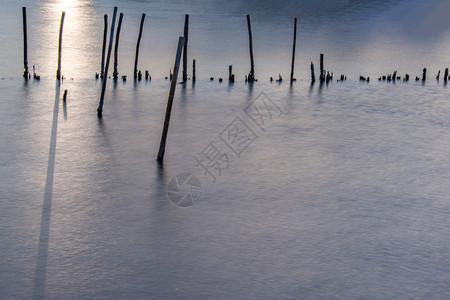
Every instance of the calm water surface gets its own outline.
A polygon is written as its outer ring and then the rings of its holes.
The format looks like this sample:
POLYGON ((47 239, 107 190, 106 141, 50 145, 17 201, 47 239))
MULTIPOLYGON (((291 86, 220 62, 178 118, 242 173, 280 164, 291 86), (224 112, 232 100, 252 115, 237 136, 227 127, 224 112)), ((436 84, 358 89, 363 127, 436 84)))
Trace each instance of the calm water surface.
POLYGON ((444 68, 450 67, 448 17, 450 9, 449 1, 283 1, 81 1, 3 1, 1 16, 0 79, 0 299, 159 299, 163 298, 222 299, 273 298, 282 299, 404 299, 446 299, 450 297, 450 107, 448 86, 442 80, 444 68), (177 86, 164 165, 158 165, 156 161, 170 82, 164 79, 172 68, 178 36, 183 34, 184 13, 190 13, 189 60, 197 59, 197 82, 177 86), (127 83, 108 81, 103 119, 98 121, 96 113, 102 83, 93 77, 99 71, 104 13, 111 15, 115 4, 124 15, 119 51, 119 74, 129 76, 127 83), (172 177, 187 172, 199 178, 203 195, 191 208, 179 208, 169 201, 167 189, 172 177), (21 6, 28 7, 29 60, 42 78, 40 82, 23 82, 21 6), (325 53, 325 69, 348 76, 347 82, 309 85, 310 61, 315 63, 317 76, 319 53, 325 53), (228 157, 227 168, 206 173, 194 160, 213 145, 228 157), (133 83, 132 76, 140 16, 144 12, 146 16, 138 68, 150 71, 153 81, 133 83), (244 76, 249 70, 248 37, 245 14, 252 15, 257 84, 245 85, 244 76), (60 86, 55 80, 59 23, 62 10, 66 11, 63 40, 62 72, 66 78, 60 86), (429 80, 389 83, 376 81, 379 75, 395 72, 419 77, 426 66, 429 80), (294 17, 299 17, 295 84, 288 85, 294 17), (242 139, 235 154, 229 146, 232 122, 243 122, 251 139, 242 139), (230 63, 238 79, 233 85, 218 82, 217 77, 226 78, 230 63), (259 116, 251 109, 265 103, 272 109, 259 116), (286 81, 270 84, 269 77, 281 73, 286 81), (358 82, 359 75, 370 76, 370 83, 358 82), (63 90, 69 90, 66 104, 62 100, 63 90), (441 69, 441 81, 434 79, 441 69))

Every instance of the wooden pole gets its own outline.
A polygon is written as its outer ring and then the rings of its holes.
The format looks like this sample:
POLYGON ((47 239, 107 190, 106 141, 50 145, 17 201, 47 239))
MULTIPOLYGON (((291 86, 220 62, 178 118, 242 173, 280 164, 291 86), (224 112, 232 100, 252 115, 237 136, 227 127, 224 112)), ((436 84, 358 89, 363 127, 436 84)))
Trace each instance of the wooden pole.
POLYGON ((294 71, 295 55, 296 43, 297 25, 297 18, 295 18, 294 21, 294 31, 293 46, 292 59, 291 68, 290 81, 293 82, 294 80, 294 71))
POLYGON ((229 82, 234 82, 235 80, 235 76, 232 72, 232 65, 229 65, 229 82))
POLYGON ((196 80, 196 61, 197 60, 193 59, 193 75, 192 79, 194 83, 196 80))
POLYGON ((247 21, 249 37, 250 58, 251 60, 251 69, 249 74, 247 78, 248 82, 253 82, 255 78, 254 77, 254 65, 253 52, 252 39, 252 35, 250 19, 250 15, 247 14, 247 21))
POLYGON ((102 50, 102 54, 101 69, 100 78, 103 78, 104 74, 105 58, 106 45, 107 37, 108 18, 107 14, 106 13, 104 16, 104 30, 103 39, 102 50))
POLYGON ((63 11, 61 17, 60 28, 59 32, 59 36, 58 55, 58 67, 56 76, 57 80, 60 80, 61 78, 61 61, 62 43, 62 39, 63 27, 65 15, 65 11, 63 11))
POLYGON ((324 81, 325 77, 324 72, 324 54, 320 54, 320 80, 321 82, 324 81))
POLYGON ((143 12, 140 25, 140 29, 138 38, 136 47, 136 51, 134 69, 134 79, 135 81, 138 75, 137 67, 138 63, 139 49, 141 38, 142 36, 143 26, 146 14, 144 13, 143 12))
POLYGON ((311 63, 311 83, 314 83, 315 81, 314 65, 312 61, 311 63))
POLYGON ((99 118, 102 118, 103 105, 106 86, 108 76, 108 72, 110 60, 110 58, 112 50, 112 46, 114 35, 114 29, 117 12, 117 7, 114 7, 114 11, 112 21, 111 27, 109 44, 107 57, 105 66, 105 70, 104 77, 102 83, 102 88, 100 100, 98 110, 97 108, 97 113, 99 118))
POLYGON ((174 67, 173 76, 171 83, 168 101, 165 118, 163 130, 158 154, 157 159, 159 162, 163 162, 165 152, 167 135, 169 126, 170 118, 175 91, 177 80, 180 61, 184 42, 184 37, 180 36, 179 38, 176 56, 174 67))
POLYGON ((423 72, 422 81, 426 81, 426 75, 427 69, 425 68, 423 68, 423 72))
POLYGON ((22 7, 23 17, 23 29, 24 47, 24 72, 23 76, 27 81, 29 78, 28 62, 27 53, 27 24, 26 7, 22 7))
POLYGON ((123 13, 120 13, 119 18, 117 31, 115 43, 114 56, 114 64, 113 79, 116 80, 117 80, 119 74, 118 71, 118 50, 120 33, 122 22, 123 17, 123 13))
POLYGON ((444 82, 447 83, 449 75, 449 70, 450 69, 446 68, 444 74, 444 82))
POLYGON ((184 34, 184 40, 183 59, 183 79, 182 77, 183 82, 187 82, 187 58, 187 52, 188 40, 189 20, 189 14, 187 14, 185 15, 184 34))

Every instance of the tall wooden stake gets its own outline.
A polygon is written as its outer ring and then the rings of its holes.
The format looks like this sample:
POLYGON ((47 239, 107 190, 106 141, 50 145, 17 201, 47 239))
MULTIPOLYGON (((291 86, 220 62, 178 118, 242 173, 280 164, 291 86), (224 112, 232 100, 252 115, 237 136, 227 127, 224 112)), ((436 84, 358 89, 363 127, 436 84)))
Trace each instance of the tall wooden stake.
POLYGON ((193 75, 192 80, 194 84, 196 80, 196 61, 197 60, 193 59, 193 75))
POLYGON ((250 19, 250 15, 247 14, 247 19, 249 38, 250 57, 251 61, 251 69, 247 79, 249 83, 250 82, 253 82, 255 78, 254 77, 254 63, 253 54, 252 39, 252 35, 250 19))
POLYGON ((107 57, 105 66, 105 70, 104 77, 102 83, 102 88, 100 100, 98 110, 97 108, 98 118, 102 118, 103 105, 106 86, 108 76, 108 72, 110 60, 110 58, 112 50, 112 46, 114 35, 114 29, 117 12, 118 7, 114 7, 114 9, 111 27, 109 44, 107 57))
POLYGON ((295 55, 296 43, 297 25, 297 18, 295 18, 294 23, 294 31, 293 46, 292 59, 291 68, 290 81, 293 82, 294 78, 294 71, 295 55))
POLYGON ((65 11, 63 11, 61 17, 60 28, 59 32, 59 36, 58 55, 58 67, 56 75, 57 80, 60 80, 61 78, 61 61, 62 43, 62 39, 63 27, 65 15, 65 11))
POLYGON ((183 79, 182 77, 183 82, 187 82, 188 73, 187 72, 187 52, 188 40, 189 20, 189 14, 187 14, 185 15, 184 34, 184 40, 183 59, 183 79))
POLYGON ((324 54, 320 54, 320 80, 321 82, 325 80, 324 67, 324 54))
POLYGON ((24 72, 23 76, 27 81, 29 78, 28 62, 27 55, 27 24, 26 7, 22 7, 23 17, 23 29, 24 47, 24 72))
POLYGON ((140 43, 142 35, 144 21, 146 16, 144 12, 142 15, 140 26, 140 29, 138 38, 136 47, 136 51, 134 69, 134 80, 136 80, 138 75, 138 70, 137 70, 139 51, 140 43))
POLYGON ((105 14, 104 17, 104 30, 103 39, 102 50, 102 54, 101 69, 100 78, 103 78, 104 76, 105 57, 106 45, 107 36, 108 18, 107 14, 105 14))
POLYGON ((159 162, 163 162, 165 152, 167 135, 169 126, 170 118, 175 91, 177 80, 181 56, 184 42, 184 37, 180 36, 179 38, 176 56, 174 67, 173 76, 171 83, 168 101, 165 118, 163 130, 157 159, 159 162))
POLYGON ((123 13, 120 13, 119 18, 117 31, 115 43, 114 56, 114 64, 113 79, 116 80, 117 80, 118 76, 118 50, 120 33, 122 22, 123 17, 123 13))

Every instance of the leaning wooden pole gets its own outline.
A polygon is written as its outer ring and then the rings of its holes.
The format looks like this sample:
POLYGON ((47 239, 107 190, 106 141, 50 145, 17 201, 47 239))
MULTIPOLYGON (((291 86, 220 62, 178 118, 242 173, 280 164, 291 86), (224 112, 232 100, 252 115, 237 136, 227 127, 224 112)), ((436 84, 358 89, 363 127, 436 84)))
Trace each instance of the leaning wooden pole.
POLYGON ((176 86, 179 68, 180 61, 184 42, 184 37, 180 36, 179 38, 177 50, 176 57, 174 65, 173 78, 171 82, 170 90, 168 100, 165 118, 163 130, 157 159, 159 162, 163 162, 165 152, 167 135, 169 126, 170 118, 172 107, 176 86))
POLYGON ((250 53, 251 67, 250 72, 247 79, 248 79, 249 82, 253 82, 255 78, 254 77, 254 63, 253 54, 252 39, 252 35, 250 19, 250 15, 247 14, 247 21, 249 37, 249 45, 250 53))
POLYGON ((118 50, 120 33, 122 22, 123 17, 123 13, 120 13, 119 18, 117 31, 115 43, 114 56, 114 64, 113 79, 116 80, 117 80, 118 76, 118 50))
POLYGON ((23 29, 24 47, 24 72, 23 76, 27 81, 29 78, 28 62, 27 53, 27 24, 26 7, 22 7, 23 17, 23 29))
POLYGON ((187 82, 188 75, 187 70, 187 51, 188 41, 189 21, 189 14, 187 14, 185 15, 184 34, 184 39, 183 58, 183 75, 182 79, 184 83, 187 82))
POLYGON ((102 88, 100 100, 98 109, 97 110, 98 117, 100 118, 102 117, 104 98, 105 92, 108 75, 109 64, 110 62, 110 58, 112 50, 112 46, 114 35, 114 29, 117 12, 118 7, 114 7, 114 11, 112 21, 111 27, 109 44, 107 57, 105 66, 105 70, 104 77, 102 83, 102 88))
POLYGON ((104 32, 103 37, 102 52, 101 69, 100 78, 103 78, 104 76, 105 58, 106 47, 107 39, 107 33, 108 21, 108 17, 106 13, 104 16, 104 32))
POLYGON ((297 25, 297 18, 295 18, 294 21, 294 31, 293 46, 292 57, 291 70, 290 77, 290 81, 293 82, 294 78, 294 71, 295 57, 296 43, 297 25))
POLYGON ((142 35, 143 28, 145 17, 146 16, 145 13, 143 13, 141 18, 139 35, 138 38, 136 48, 135 60, 134 67, 134 80, 136 80, 138 76, 138 70, 137 70, 139 51, 140 43, 142 35))
POLYGON ((60 80, 61 78, 61 61, 62 43, 62 37, 65 14, 65 11, 63 11, 61 17, 60 27, 59 34, 58 53, 58 66, 56 76, 57 80, 60 80))

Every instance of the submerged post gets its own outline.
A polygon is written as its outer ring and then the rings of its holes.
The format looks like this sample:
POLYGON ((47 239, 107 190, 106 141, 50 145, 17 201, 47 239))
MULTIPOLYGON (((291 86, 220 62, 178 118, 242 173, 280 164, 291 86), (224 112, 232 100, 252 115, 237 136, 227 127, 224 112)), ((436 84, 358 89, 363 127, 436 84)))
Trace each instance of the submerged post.
POLYGON ((60 80, 61 78, 61 59, 62 43, 62 39, 63 27, 65 15, 65 11, 63 11, 61 17, 59 35, 58 54, 58 67, 56 76, 57 80, 60 80))
POLYGON ((424 68, 423 69, 422 81, 426 81, 426 74, 427 70, 428 69, 424 68))
POLYGON ((113 79, 116 80, 117 80, 119 74, 118 71, 118 50, 120 33, 122 22, 123 17, 123 13, 120 13, 119 18, 117 31, 115 43, 114 56, 114 64, 113 79))
POLYGON ((177 80, 180 61, 184 42, 184 37, 180 36, 178 42, 176 57, 174 65, 173 78, 171 82, 170 90, 169 95, 166 112, 163 130, 157 159, 159 162, 163 162, 165 152, 167 135, 169 126, 170 118, 175 91, 177 80))
POLYGON ((27 55, 27 24, 26 7, 22 7, 23 17, 23 29, 24 47, 24 71, 23 76, 27 81, 29 78, 28 62, 27 55))
POLYGON ((294 70, 295 56, 296 42, 297 24, 297 18, 295 18, 294 21, 294 31, 293 46, 292 59, 291 68, 290 81, 293 82, 294 80, 294 70))
POLYGON ((136 47, 136 51, 134 69, 134 79, 135 81, 138 75, 137 66, 138 62, 139 50, 140 43, 142 35, 144 21, 146 16, 144 12, 142 15, 140 26, 140 29, 138 38, 136 47))
POLYGON ((450 69, 446 68, 444 74, 444 82, 447 83, 449 75, 449 70, 450 69))
POLYGON ((314 65, 312 61, 311 63, 311 83, 314 83, 315 81, 314 65))
POLYGON ((249 74, 247 78, 248 82, 252 82, 255 80, 254 75, 254 63, 253 54, 252 39, 252 35, 250 19, 250 15, 247 14, 247 21, 249 37, 249 45, 250 53, 251 65, 251 69, 249 74))
POLYGON ((103 37, 102 52, 101 69, 100 78, 103 78, 104 76, 105 57, 106 45, 107 35, 108 17, 106 13, 104 16, 104 32, 103 37))
POLYGON ((229 65, 229 82, 234 82, 235 80, 235 76, 232 72, 232 65, 229 65))
POLYGON ((184 83, 187 81, 187 76, 188 78, 187 71, 187 52, 188 40, 189 20, 189 14, 187 14, 185 15, 184 34, 184 40, 183 59, 183 75, 182 79, 184 83))
POLYGON ((324 81, 325 77, 324 70, 324 54, 320 54, 320 80, 321 82, 324 81))
POLYGON ((99 118, 102 118, 103 105, 106 86, 108 76, 108 72, 110 60, 110 58, 112 50, 112 46, 114 35, 114 31, 115 21, 117 13, 117 7, 114 7, 114 11, 112 21, 111 27, 109 44, 107 57, 106 61, 104 77, 102 83, 102 88, 100 100, 98 110, 97 108, 97 113, 99 118))
POLYGON ((193 75, 192 80, 194 84, 196 80, 196 61, 197 60, 193 59, 193 75))

